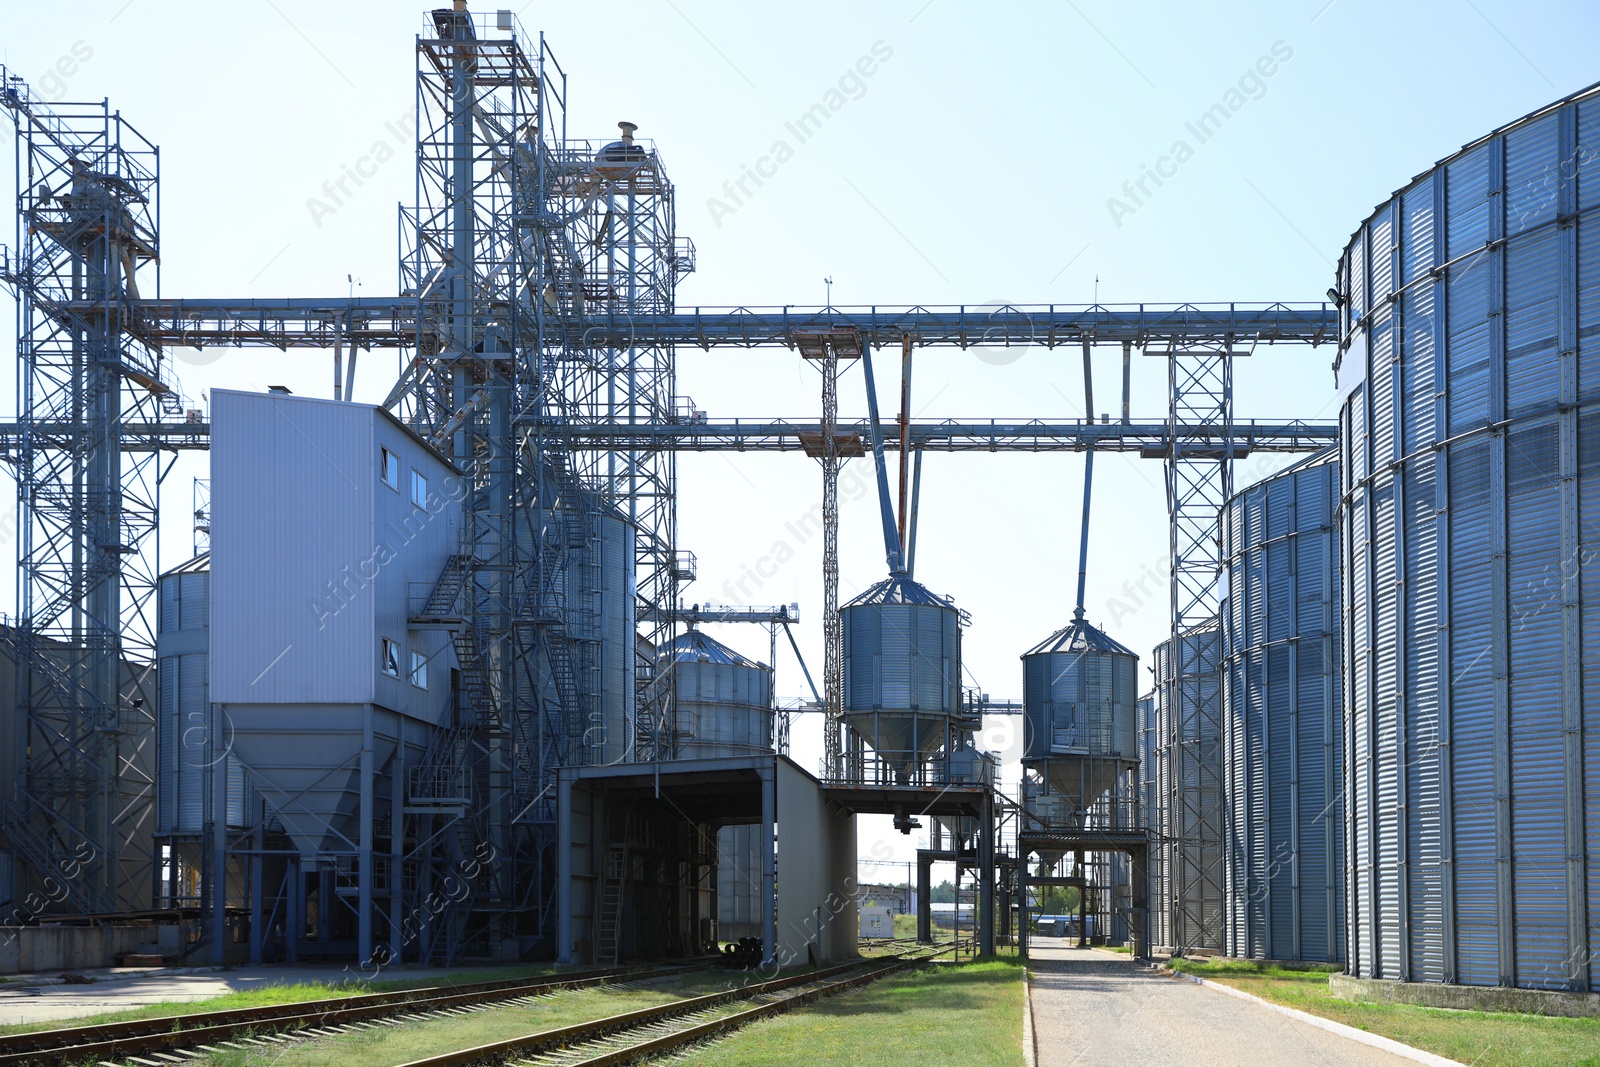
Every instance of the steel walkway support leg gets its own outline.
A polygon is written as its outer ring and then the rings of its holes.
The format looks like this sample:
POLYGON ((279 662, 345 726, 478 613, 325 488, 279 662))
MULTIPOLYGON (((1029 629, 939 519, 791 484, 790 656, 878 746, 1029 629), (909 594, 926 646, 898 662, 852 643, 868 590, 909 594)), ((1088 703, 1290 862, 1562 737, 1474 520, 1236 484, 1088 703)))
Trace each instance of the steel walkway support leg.
POLYGON ((994 839, 995 833, 994 822, 995 806, 987 795, 981 807, 981 814, 978 863, 979 885, 978 945, 977 950, 980 957, 993 957, 995 949, 994 933, 995 859, 994 839))
POLYGON ((919 943, 932 943, 931 900, 931 858, 919 853, 918 859, 917 906, 917 939, 919 943))

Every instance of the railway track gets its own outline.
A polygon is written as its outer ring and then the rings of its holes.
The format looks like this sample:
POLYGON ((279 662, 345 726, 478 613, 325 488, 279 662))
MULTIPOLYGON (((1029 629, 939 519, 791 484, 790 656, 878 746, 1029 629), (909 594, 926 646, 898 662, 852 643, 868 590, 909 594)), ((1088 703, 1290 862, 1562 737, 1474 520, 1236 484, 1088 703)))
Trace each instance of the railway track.
POLYGON ((660 1057, 725 1035, 751 1023, 928 962, 942 951, 913 956, 870 959, 626 1013, 413 1061, 401 1067, 464 1067, 493 1064, 511 1067, 607 1067, 660 1057))
POLYGON ((0 1037, 0 1067, 57 1067, 84 1063, 177 1062, 195 1053, 273 1043, 300 1036, 326 1036, 381 1021, 461 1014, 531 1000, 554 993, 609 983, 619 984, 665 978, 685 973, 690 967, 674 966, 642 971, 617 968, 583 971, 536 981, 515 980, 432 987, 161 1018, 56 1029, 0 1037))

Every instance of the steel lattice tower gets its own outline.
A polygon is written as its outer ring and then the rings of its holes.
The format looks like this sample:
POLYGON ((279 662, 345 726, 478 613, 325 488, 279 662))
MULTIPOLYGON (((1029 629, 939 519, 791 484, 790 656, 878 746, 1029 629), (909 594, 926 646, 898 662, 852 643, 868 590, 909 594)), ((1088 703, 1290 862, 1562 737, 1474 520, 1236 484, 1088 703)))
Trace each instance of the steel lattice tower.
MULTIPOLYGON (((671 640, 678 583, 693 574, 676 552, 675 455, 665 450, 572 450, 565 433, 583 423, 661 425, 672 420, 676 380, 672 346, 627 336, 632 316, 671 314, 676 282, 693 267, 692 248, 676 237, 673 192, 654 147, 633 140, 630 124, 616 143, 567 139, 564 76, 541 38, 531 42, 509 15, 473 16, 461 6, 431 13, 430 34, 418 39, 418 204, 404 213, 401 285, 416 307, 416 356, 387 402, 466 471, 469 535, 433 597, 459 602, 461 618, 454 641, 463 687, 456 729, 428 755, 435 768, 465 762, 476 807, 468 831, 473 850, 492 857, 464 912, 542 914, 551 905, 549 851, 555 845, 555 770, 596 759, 590 725, 599 720, 598 641, 572 597, 595 566, 596 525, 603 511, 624 516, 636 533, 638 617, 652 645, 671 640)), ((668 684, 641 668, 630 758, 670 757, 675 743, 668 684)), ((417 857, 416 863, 439 871, 465 844, 417 857)))
POLYGON ((18 443, 11 456, 18 487, 18 619, 5 636, 17 663, 18 753, 23 762, 15 796, 5 798, 6 837, 33 877, 17 884, 26 911, 65 907, 90 913, 150 905, 153 857, 133 842, 148 836, 153 813, 153 661, 158 485, 171 453, 123 450, 123 438, 182 408, 178 396, 163 381, 163 351, 140 336, 139 301, 159 296, 158 150, 104 103, 43 105, 21 80, 1 70, 3 101, 17 126, 18 235, 15 251, 5 254, 4 277, 18 293, 18 443))
POLYGON ((1166 486, 1170 518, 1171 612, 1172 632, 1168 665, 1173 729, 1157 739, 1167 750, 1157 755, 1169 770, 1166 839, 1157 844, 1164 852, 1165 883, 1174 949, 1223 948, 1222 855, 1224 806, 1221 760, 1223 714, 1218 660, 1204 663, 1181 637, 1217 617, 1219 606, 1218 574, 1221 566, 1220 510, 1232 494, 1233 425, 1231 340, 1213 346, 1175 345, 1168 354, 1170 450, 1166 461, 1166 486))

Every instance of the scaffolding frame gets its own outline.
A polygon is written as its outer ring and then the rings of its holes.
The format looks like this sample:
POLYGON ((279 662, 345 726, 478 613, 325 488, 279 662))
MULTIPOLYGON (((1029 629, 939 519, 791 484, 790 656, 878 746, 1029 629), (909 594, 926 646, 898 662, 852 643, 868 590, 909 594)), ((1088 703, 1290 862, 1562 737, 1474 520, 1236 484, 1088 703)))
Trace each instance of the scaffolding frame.
POLYGON ((17 229, 15 250, 0 251, 0 276, 18 295, 18 434, 10 456, 18 487, 18 616, 4 637, 17 666, 17 790, 4 800, 5 837, 29 876, 16 882, 24 914, 56 908, 92 913, 147 906, 155 892, 154 854, 146 843, 153 822, 154 662, 158 495, 172 452, 124 450, 122 436, 156 426, 183 409, 180 397, 164 380, 163 350, 140 335, 137 309, 145 293, 159 299, 159 151, 105 102, 44 104, 19 77, 0 67, 0 99, 16 126, 17 229))

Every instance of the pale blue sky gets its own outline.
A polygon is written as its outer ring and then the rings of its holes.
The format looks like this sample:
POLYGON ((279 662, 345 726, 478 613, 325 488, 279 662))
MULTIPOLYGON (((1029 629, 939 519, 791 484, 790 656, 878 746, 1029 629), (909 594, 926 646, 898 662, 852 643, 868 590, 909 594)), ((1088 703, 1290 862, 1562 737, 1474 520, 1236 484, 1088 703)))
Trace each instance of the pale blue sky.
MULTIPOLYGON (((1217 4, 1003 3, 909 0, 752 4, 643 0, 636 3, 525 4, 523 25, 545 33, 568 74, 572 134, 608 138, 623 118, 657 141, 678 190, 679 229, 698 245, 700 270, 679 289, 681 304, 820 304, 830 274, 836 303, 1080 302, 1101 301, 1320 300, 1344 242, 1376 202, 1466 141, 1597 79, 1600 12, 1588 4, 1466 0, 1397 4, 1365 0, 1217 4), (1115 221, 1106 203, 1184 140, 1193 153, 1132 212, 1115 221), (783 138, 794 151, 731 215, 707 204, 783 138), (803 145, 786 127, 842 82, 848 101, 803 145), (1186 127, 1237 88, 1245 101, 1204 144, 1186 127), (872 75, 848 74, 877 48, 872 75)), ((338 295, 352 273, 373 296, 396 290, 396 202, 412 200, 411 147, 389 129, 408 120, 421 4, 246 0, 225 5, 146 0, 11 5, 0 45, 5 63, 50 96, 110 100, 162 149, 165 296, 338 295), (314 220, 306 201, 380 142, 399 154, 333 215, 314 220), (91 55, 58 82, 47 73, 75 48, 91 55)), ((992 695, 1020 694, 1019 654, 1070 617, 1082 460, 1071 456, 932 456, 925 471, 919 577, 973 612, 965 647, 969 670, 992 695)), ((682 458, 681 542, 701 557, 690 599, 719 600, 818 498, 816 465, 797 455, 682 458)), ((1165 595, 1113 623, 1109 598, 1166 559, 1160 466, 1119 456, 1098 464, 1089 615, 1143 655, 1166 629, 1165 595)), ((1066 417, 1080 414, 1081 380, 1076 350, 927 354, 918 359, 914 405, 922 417, 1066 417)), ((681 352, 680 387, 714 417, 815 414, 816 379, 789 351, 681 352)), ((1237 370, 1239 417, 1332 417, 1331 350, 1263 349, 1237 370)), ((321 396, 332 387, 327 356, 230 350, 185 354, 176 367, 186 391, 280 383, 321 396)), ((802 603, 806 655, 820 672, 819 545, 813 539, 748 598, 802 603)), ((881 577, 881 543, 870 493, 844 505, 843 596, 881 577)), ((1160 364, 1144 362, 1135 383, 1134 416, 1164 411, 1160 364)), ((364 357, 357 394, 375 402, 393 380, 393 356, 364 357)), ((184 515, 200 460, 186 459, 169 481, 170 515, 184 515)), ((722 627, 716 636, 764 658, 766 635, 722 627)), ((189 531, 174 521, 164 540, 164 564, 186 556, 189 531)), ((800 696, 804 683, 784 654, 777 683, 783 696, 800 696)), ((1099 364, 1101 395, 1114 394, 1116 356, 1106 349, 1099 364)), ((842 389, 847 412, 864 413, 859 374, 842 389)), ((814 768, 818 746, 802 725, 795 755, 814 768)), ((1245 463, 1239 485, 1272 468, 1245 463)))

